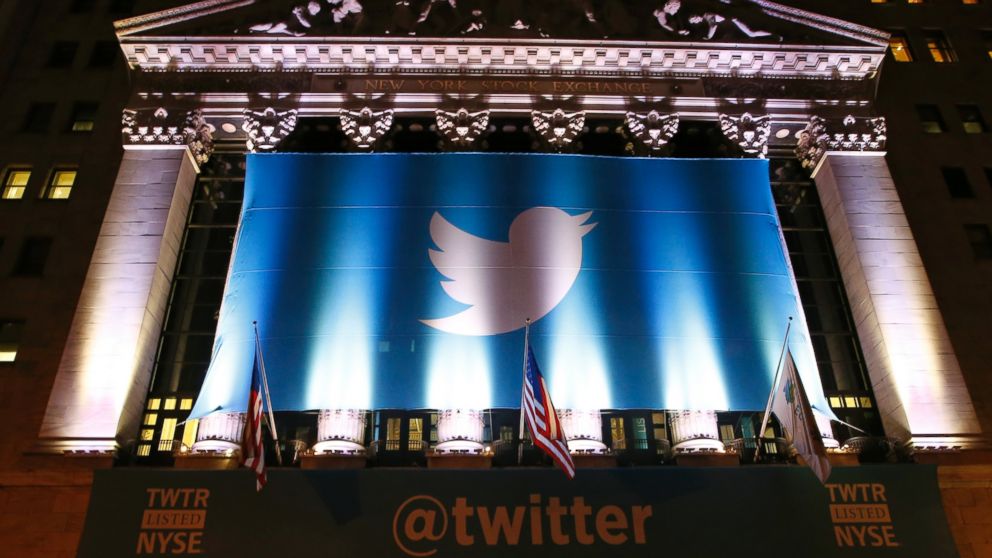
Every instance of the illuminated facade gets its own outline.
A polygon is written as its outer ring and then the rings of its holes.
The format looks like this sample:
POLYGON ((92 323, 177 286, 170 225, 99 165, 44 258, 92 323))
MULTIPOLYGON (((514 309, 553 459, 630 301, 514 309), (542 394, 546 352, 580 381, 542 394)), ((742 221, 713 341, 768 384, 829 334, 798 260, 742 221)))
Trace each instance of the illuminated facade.
MULTIPOLYGON (((12 470, 68 455, 137 464, 191 463, 190 454, 219 455, 238 446, 244 415, 225 411, 187 422, 208 366, 242 203, 247 153, 518 152, 622 156, 768 159, 773 193, 828 402, 837 417, 868 432, 820 423, 827 444, 869 457, 880 448, 892 458, 983 460, 992 402, 983 317, 991 313, 989 258, 992 251, 990 196, 974 177, 992 178, 980 77, 969 84, 969 71, 988 79, 990 38, 972 26, 960 39, 931 28, 936 12, 963 21, 989 15, 989 5, 934 0, 922 6, 741 1, 559 2, 540 9, 513 2, 430 2, 205 0, 197 3, 140 2, 134 17, 92 15, 115 20, 116 46, 128 63, 127 82, 103 79, 106 93, 84 82, 87 98, 72 101, 66 142, 53 159, 34 158, 51 141, 30 132, 66 104, 6 93, 27 114, 22 141, 12 142, 4 168, 1 212, 11 215, 0 236, 23 237, 19 255, 6 248, 13 277, 1 280, 0 361, 16 375, 32 365, 40 379, 4 378, 11 392, 33 392, 31 408, 7 419, 25 434, 4 455, 12 470), (51 335, 39 336, 34 316, 47 311, 51 335), (42 227, 14 206, 38 207, 42 227), (925 99, 908 93, 938 81, 925 99), (946 180, 953 202, 932 182, 946 180), (952 104, 960 122, 944 121, 952 104), (89 99, 104 98, 98 114, 89 99), (121 136, 113 128, 121 108, 121 136)), ((302 459, 345 454, 382 465, 426 463, 435 452, 482 453, 496 465, 514 463, 518 439, 516 410, 483 408, 465 388, 465 401, 450 397, 429 409, 315 408, 310 413, 279 413, 283 453, 302 459)), ((735 457, 753 451, 755 413, 716 409, 610 408, 567 408, 562 417, 573 450, 636 464, 659 464, 697 453, 735 457)), ((56 39, 44 72, 56 72, 74 41, 56 39)), ((35 13, 19 3, 0 15, 8 30, 35 13)), ((4 69, 19 84, 32 78, 12 66, 4 69)))

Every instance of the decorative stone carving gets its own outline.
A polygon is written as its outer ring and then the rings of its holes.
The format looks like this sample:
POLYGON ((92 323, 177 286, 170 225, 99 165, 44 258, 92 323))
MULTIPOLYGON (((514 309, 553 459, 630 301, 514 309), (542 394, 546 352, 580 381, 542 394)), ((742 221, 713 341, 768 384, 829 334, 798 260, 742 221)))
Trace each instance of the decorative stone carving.
POLYGON ((242 128, 247 134, 246 146, 250 152, 271 151, 294 130, 297 122, 298 110, 292 109, 280 112, 270 106, 260 111, 249 109, 244 110, 244 121, 242 128))
POLYGON ((450 143, 458 147, 469 147, 485 132, 489 121, 489 110, 470 112, 462 107, 454 112, 447 112, 439 109, 435 111, 438 130, 450 143))
POLYGON ((325 20, 329 19, 335 24, 340 24, 353 15, 359 15, 364 11, 360 2, 356 0, 325 0, 328 5, 326 11, 320 1, 312 0, 304 4, 300 4, 293 7, 288 18, 253 25, 248 28, 253 33, 279 34, 300 37, 308 35, 315 25, 322 23, 321 18, 325 20))
POLYGON ((202 111, 196 109, 184 113, 178 112, 171 115, 166 108, 160 107, 156 109, 139 110, 125 109, 122 114, 122 140, 125 145, 184 145, 188 147, 195 161, 201 165, 207 161, 213 150, 213 144, 211 128, 205 121, 202 111))
POLYGON ((377 112, 365 107, 358 111, 342 109, 340 113, 341 123, 341 128, 345 135, 361 149, 371 149, 377 141, 387 133, 392 126, 393 118, 393 110, 389 109, 377 112))
POLYGON ((770 116, 754 116, 749 113, 745 113, 739 117, 735 117, 723 114, 719 115, 721 130, 726 138, 738 145, 747 155, 763 158, 767 152, 767 145, 770 134, 770 116))
MULTIPOLYGON (((712 40, 720 30, 724 34, 737 35, 742 34, 749 38, 760 38, 774 36, 771 32, 751 27, 741 17, 743 13, 732 14, 730 6, 721 6, 720 12, 700 10, 693 11, 683 10, 683 0, 667 0, 663 6, 653 12, 659 27, 670 34, 696 40, 712 40)), ((734 4, 733 0, 721 0, 723 4, 734 4)), ((699 6, 699 4, 686 2, 686 6, 699 6)), ((740 11, 741 6, 735 8, 740 11)))
POLYGON ((678 114, 663 115, 653 110, 643 115, 630 112, 626 113, 626 124, 631 133, 637 139, 653 151, 659 151, 666 145, 677 132, 680 119, 678 114))
POLYGON ((883 151, 886 143, 887 125, 884 117, 866 118, 859 119, 850 114, 838 122, 830 122, 815 115, 800 133, 795 152, 804 168, 813 169, 828 151, 848 151, 852 152, 883 151))
POLYGON ((551 112, 532 111, 532 121, 535 129, 547 143, 557 150, 561 150, 567 148, 583 130, 585 119, 584 111, 568 113, 559 108, 551 112))

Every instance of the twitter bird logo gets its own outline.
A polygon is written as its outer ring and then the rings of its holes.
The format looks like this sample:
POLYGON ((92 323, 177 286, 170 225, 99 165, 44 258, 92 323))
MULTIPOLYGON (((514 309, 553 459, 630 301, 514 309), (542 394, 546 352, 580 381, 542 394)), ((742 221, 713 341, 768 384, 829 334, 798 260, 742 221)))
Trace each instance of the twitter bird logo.
POLYGON ((592 211, 574 216, 554 207, 534 207, 524 211, 514 219, 509 229, 509 242, 498 242, 476 236, 459 229, 435 211, 430 223, 431 238, 438 249, 429 249, 430 259, 436 269, 449 280, 441 281, 442 287, 451 298, 471 307, 448 317, 420 320, 426 325, 445 332, 462 335, 485 336, 506 333, 523 327, 527 318, 534 322, 545 316, 560 303, 574 284, 582 264, 582 238, 597 225, 587 223, 592 211))

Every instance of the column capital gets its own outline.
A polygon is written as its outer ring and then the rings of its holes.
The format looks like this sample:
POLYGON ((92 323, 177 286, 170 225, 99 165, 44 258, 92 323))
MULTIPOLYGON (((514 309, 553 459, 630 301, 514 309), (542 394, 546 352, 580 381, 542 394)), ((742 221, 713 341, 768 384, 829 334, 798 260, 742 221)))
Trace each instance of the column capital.
POLYGON ((244 119, 242 129, 247 133, 246 146, 250 153, 274 151, 280 142, 293 132, 297 123, 298 111, 294 109, 279 111, 272 107, 266 107, 260 110, 249 108, 243 110, 244 119))
POLYGON ((465 108, 460 108, 454 112, 449 112, 439 109, 435 110, 435 116, 438 130, 447 141, 456 147, 463 148, 471 147, 482 135, 488 127, 490 111, 486 110, 470 112, 465 108))
POLYGON ((158 108, 124 109, 122 115, 122 141, 125 149, 143 149, 174 146, 187 148, 198 166, 206 163, 213 151, 212 129, 206 122, 201 109, 185 110, 158 108))
POLYGON ((633 112, 627 112, 625 116, 625 124, 633 136, 641 143, 655 153, 661 151, 678 131, 680 120, 678 113, 668 114, 662 114, 654 109, 644 115, 633 112))
POLYGON ((345 135, 360 149, 371 150, 377 141, 383 137, 392 127, 394 110, 390 109, 375 111, 368 107, 364 107, 357 111, 341 109, 340 114, 341 128, 345 135))
POLYGON ((720 113, 719 118, 721 130, 726 138, 742 149, 746 155, 763 159, 767 153, 767 148, 771 127, 770 116, 757 116, 746 112, 738 117, 720 113))
POLYGON ((556 108, 552 111, 544 111, 536 110, 532 111, 532 121, 535 131, 553 148, 558 151, 566 150, 583 130, 585 123, 585 111, 567 112, 560 108, 556 108))
POLYGON ((811 170, 816 169, 826 152, 852 152, 884 154, 887 130, 885 117, 861 118, 848 115, 842 119, 830 120, 817 116, 812 117, 806 127, 800 132, 795 152, 803 167, 811 170))

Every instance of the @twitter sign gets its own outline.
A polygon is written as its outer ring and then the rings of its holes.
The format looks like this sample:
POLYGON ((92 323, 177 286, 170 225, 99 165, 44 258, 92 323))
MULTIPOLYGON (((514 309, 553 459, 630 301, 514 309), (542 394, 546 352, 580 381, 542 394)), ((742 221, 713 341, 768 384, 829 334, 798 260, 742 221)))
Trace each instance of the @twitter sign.
POLYGON ((253 356, 253 320, 258 323, 273 404, 277 410, 415 408, 495 408, 519 406, 524 324, 531 320, 531 341, 559 408, 607 408, 756 410, 764 408, 789 315, 796 318, 790 345, 815 407, 826 408, 769 184, 767 161, 654 159, 521 154, 250 154, 244 203, 215 339, 214 355, 192 415, 245 409, 253 356))

